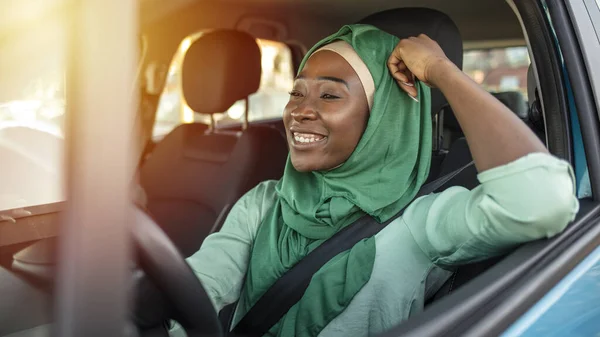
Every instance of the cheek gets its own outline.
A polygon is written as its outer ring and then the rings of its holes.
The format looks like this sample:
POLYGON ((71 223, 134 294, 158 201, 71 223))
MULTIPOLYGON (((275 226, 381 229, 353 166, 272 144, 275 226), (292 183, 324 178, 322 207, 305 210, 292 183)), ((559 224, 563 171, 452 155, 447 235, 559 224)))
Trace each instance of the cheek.
POLYGON ((340 114, 336 117, 336 121, 332 121, 331 126, 335 131, 339 139, 344 141, 346 147, 354 148, 358 143, 366 127, 368 115, 366 112, 355 112, 340 114))
POLYGON ((357 146, 360 141, 363 132, 364 131, 358 128, 355 128, 351 131, 347 132, 347 136, 345 140, 345 142, 343 146, 345 159, 347 159, 353 153, 357 146))
POLYGON ((359 118, 356 116, 349 114, 340 114, 338 118, 329 124, 330 136, 330 143, 326 150, 327 152, 326 159, 328 166, 334 167, 344 162, 351 156, 359 142, 365 129, 366 123, 363 117, 359 118))
POLYGON ((353 152, 360 142, 361 139, 367 126, 368 117, 368 113, 366 111, 365 114, 360 114, 354 121, 354 126, 353 131, 351 135, 351 141, 352 143, 351 150, 349 151, 353 152))
POLYGON ((290 99, 284 108, 283 113, 283 119, 284 125, 288 126, 292 119, 292 117, 291 115, 293 110, 296 108, 297 104, 298 103, 292 102, 290 99))

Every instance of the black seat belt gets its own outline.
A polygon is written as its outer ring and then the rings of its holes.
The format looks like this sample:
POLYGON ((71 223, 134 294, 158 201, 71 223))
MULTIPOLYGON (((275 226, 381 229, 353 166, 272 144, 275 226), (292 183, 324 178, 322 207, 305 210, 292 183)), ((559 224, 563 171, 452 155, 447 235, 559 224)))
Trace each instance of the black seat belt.
MULTIPOLYGON (((361 240, 373 236, 403 214, 405 208, 381 225, 370 216, 365 215, 335 234, 312 251, 289 270, 271 286, 245 315, 232 331, 233 335, 260 337, 267 333, 271 327, 275 325, 303 295, 313 276, 320 268, 337 255, 349 249, 361 240)), ((413 200, 417 198, 437 191, 448 184, 451 180, 468 167, 473 166, 473 161, 466 165, 435 180, 423 186, 413 200)))

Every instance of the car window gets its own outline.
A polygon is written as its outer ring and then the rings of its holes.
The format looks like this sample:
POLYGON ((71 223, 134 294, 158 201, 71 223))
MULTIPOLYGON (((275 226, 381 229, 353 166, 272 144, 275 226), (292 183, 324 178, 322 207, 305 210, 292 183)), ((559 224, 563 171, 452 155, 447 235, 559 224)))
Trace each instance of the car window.
POLYGON ((65 50, 66 38, 65 22, 58 16, 42 16, 46 6, 40 6, 34 10, 21 3, 8 7, 9 14, 2 23, 4 28, 14 25, 15 29, 11 30, 0 39, 0 103, 0 156, 2 163, 2 173, 0 177, 0 210, 11 209, 56 202, 64 200, 63 185, 63 140, 65 104, 65 50))
POLYGON ((0 33, 3 33, 2 25, 19 27, 27 29, 15 29, 1 36, 0 43, 0 115, 0 158, 2 165, 0 180, 0 211, 10 209, 61 202, 65 200, 64 185, 65 121, 67 86, 66 64, 67 22, 60 14, 48 15, 56 4, 49 2, 47 6, 29 6, 27 2, 20 3, 14 2, 5 13, 8 21, 0 21, 0 33))
POLYGON ((527 72, 530 62, 528 51, 526 46, 519 46, 515 47, 486 49, 476 49, 466 50, 464 54, 463 69, 470 77, 482 86, 488 91, 493 92, 519 91, 527 98, 527 72))
MULTIPOLYGON (((262 75, 259 90, 249 97, 249 121, 255 121, 281 117, 284 108, 289 98, 289 92, 293 85, 293 70, 292 55, 289 47, 285 43, 261 39, 257 39, 262 54, 262 75)), ((154 139, 164 136, 180 124, 196 122, 210 124, 210 116, 194 113, 187 105, 182 97, 180 84, 181 74, 181 63, 185 54, 191 43, 199 37, 200 33, 187 36, 181 43, 172 61, 167 74, 165 85, 158 104, 156 120, 153 130, 154 139)), ((232 105, 228 110, 221 114, 214 114, 216 125, 221 126, 229 124, 242 122, 244 117, 245 101, 241 100, 232 105)))

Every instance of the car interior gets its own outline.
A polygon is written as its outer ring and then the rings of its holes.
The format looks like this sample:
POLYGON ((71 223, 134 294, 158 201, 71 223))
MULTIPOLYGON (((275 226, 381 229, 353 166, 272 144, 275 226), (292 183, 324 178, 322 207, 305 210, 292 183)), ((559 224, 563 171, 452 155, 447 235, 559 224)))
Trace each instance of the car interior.
MULTIPOLYGON (((526 38, 519 17, 514 10, 526 11, 526 6, 514 6, 502 0, 477 1, 469 0, 444 1, 388 0, 357 1, 337 0, 294 1, 290 0, 184 0, 158 1, 142 0, 140 4, 140 31, 147 43, 140 67, 144 69, 157 64, 169 66, 182 41, 189 35, 201 33, 189 46, 181 63, 181 98, 195 115, 205 117, 178 125, 159 140, 151 136, 161 93, 140 88, 143 108, 138 110, 147 142, 138 167, 139 182, 146 194, 144 209, 162 229, 185 258, 198 250, 206 236, 220 229, 230 209, 241 196, 262 181, 282 177, 288 150, 282 118, 249 119, 249 98, 259 90, 263 65, 258 39, 280 42, 290 49, 295 72, 306 49, 345 24, 360 23, 373 25, 401 39, 423 33, 438 42, 451 61, 461 68, 466 50, 528 46, 535 62, 526 69, 526 93, 516 90, 498 90, 491 93, 527 124, 555 155, 571 160, 569 133, 565 123, 564 92, 552 93, 547 80, 539 76, 557 61, 549 57, 547 63, 538 62, 546 45, 532 51, 532 37, 526 38), (220 125, 214 121, 237 101, 244 101, 244 115, 238 122, 220 125), (562 101, 554 104, 550 96, 562 101), (541 104, 548 105, 543 115, 541 104), (547 99, 542 104, 541 91, 547 99)), ((0 289, 3 293, 0 316, 0 336, 28 336, 52 321, 51 308, 58 228, 62 203, 31 207, 29 214, 14 218, 15 223, 26 223, 20 228, 36 228, 35 235, 12 230, 12 239, 0 239, 0 289)), ((580 216, 557 238, 530 243, 500 257, 460 267, 438 292, 429 295, 423 312, 391 332, 395 334, 414 332, 442 312, 458 315, 457 306, 467 300, 491 303, 493 298, 506 298, 510 293, 505 286, 493 282, 518 282, 535 270, 537 263, 556 254, 566 244, 559 237, 581 234, 586 216, 598 210, 598 204, 582 200, 580 216)), ((467 143, 451 108, 439 90, 432 88, 433 152, 428 182, 453 172, 472 161, 467 143)), ((478 184, 476 168, 471 165, 453 178, 452 186, 475 188, 478 184)), ((450 331, 457 327, 449 323, 435 328, 450 331)), ((141 335, 151 336, 155 332, 148 331, 141 335)))
MULTIPOLYGON (((147 208, 174 240, 184 255, 188 256, 197 251, 204 237, 220 228, 229 210, 238 198, 262 181, 281 177, 287 156, 287 145, 279 130, 268 126, 251 125, 238 130, 216 129, 200 123, 181 124, 154 146, 151 154, 140 168, 140 181, 148 197, 147 208)), ((233 103, 257 91, 260 80, 260 50, 254 39, 248 34, 233 30, 221 30, 207 33, 193 43, 187 51, 183 64, 182 79, 183 94, 188 104, 198 114, 210 114, 227 110, 233 103), (244 62, 238 62, 237 55, 245 55, 244 62)))
MULTIPOLYGON (((285 132, 281 118, 225 128, 213 128, 203 123, 182 124, 155 144, 140 168, 141 183, 148 196, 147 208, 187 257, 196 251, 207 234, 219 229, 233 203, 258 182, 269 179, 277 179, 281 176, 287 155, 285 132), (255 133, 255 138, 245 139, 255 133), (245 163, 246 159, 257 163, 245 163), (249 182, 238 181, 242 177, 249 182), (256 139, 254 148, 251 139, 256 139)), ((240 43, 240 38, 252 39, 249 32, 221 30, 205 33, 189 47, 182 65, 182 93, 189 107, 197 114, 211 114, 224 111, 236 101, 246 99, 258 90, 260 59, 256 57, 257 43, 240 43), (213 107, 211 101, 223 97, 229 98, 222 105, 213 107), (239 55, 245 55, 243 66, 236 70, 239 55), (201 50, 207 57, 193 54, 201 50), (228 82, 226 76, 230 74, 235 77, 228 82)), ((459 29, 449 16, 437 10, 422 8, 404 8, 381 11, 368 16, 356 22, 376 26, 400 38, 408 37, 424 33, 439 42, 446 55, 458 66, 462 68, 463 42, 459 29)), ((458 149, 463 135, 450 107, 439 90, 432 89, 432 117, 437 123, 435 137, 436 151, 428 181, 435 179, 441 172, 448 173, 470 162, 467 148, 452 151, 451 159, 445 160, 448 151, 453 144, 458 149)), ((518 91, 507 91, 493 94, 527 123, 533 126, 524 96, 518 91)), ((469 181, 464 181, 465 187, 473 188, 478 182, 473 174, 469 181)), ((540 137, 544 137, 544 130, 535 130, 540 137)))

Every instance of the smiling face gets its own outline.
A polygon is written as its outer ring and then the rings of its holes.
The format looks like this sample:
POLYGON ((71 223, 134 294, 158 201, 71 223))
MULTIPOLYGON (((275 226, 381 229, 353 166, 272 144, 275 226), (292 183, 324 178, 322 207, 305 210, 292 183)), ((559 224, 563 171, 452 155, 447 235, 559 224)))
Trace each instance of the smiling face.
POLYGON ((301 172, 330 170, 344 163, 350 156, 356 147, 366 127, 369 114, 367 98, 359 77, 347 61, 335 52, 324 50, 313 54, 306 63, 302 71, 295 80, 289 101, 285 108, 283 119, 290 151, 291 161, 295 169, 301 172))

